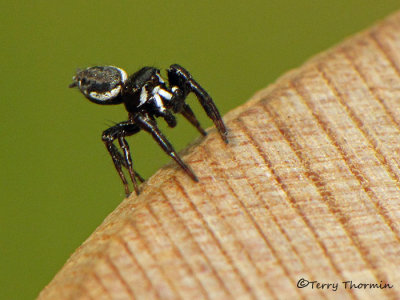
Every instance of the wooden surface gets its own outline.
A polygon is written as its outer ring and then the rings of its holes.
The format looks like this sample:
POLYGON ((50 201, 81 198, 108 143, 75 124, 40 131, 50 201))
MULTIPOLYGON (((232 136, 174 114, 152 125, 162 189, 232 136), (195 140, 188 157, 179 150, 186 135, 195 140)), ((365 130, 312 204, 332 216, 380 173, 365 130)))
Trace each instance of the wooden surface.
POLYGON ((301 298, 314 299, 400 299, 400 18, 399 12, 370 29, 319 55, 297 70, 291 71, 267 89, 257 93, 251 101, 224 117, 230 132, 230 143, 227 147, 213 129, 210 135, 189 149, 184 157, 202 181, 196 184, 174 164, 168 165, 144 184, 142 194, 125 199, 121 204, 71 257, 40 295, 39 299, 293 299, 301 298), (321 283, 338 284, 337 290, 309 286, 297 288, 300 278, 321 283), (391 284, 392 288, 346 288, 342 282, 351 280, 355 284, 391 284))

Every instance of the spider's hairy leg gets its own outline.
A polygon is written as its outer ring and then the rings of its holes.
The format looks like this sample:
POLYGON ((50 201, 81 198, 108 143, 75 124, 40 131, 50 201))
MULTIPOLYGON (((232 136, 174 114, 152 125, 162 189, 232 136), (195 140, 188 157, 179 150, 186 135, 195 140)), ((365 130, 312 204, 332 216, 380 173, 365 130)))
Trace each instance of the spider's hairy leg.
MULTIPOLYGON (((168 76, 168 80, 172 89, 175 86, 182 90, 183 94, 183 100, 185 99, 188 93, 193 92, 196 96, 201 104, 207 115, 214 123, 222 138, 227 144, 228 142, 227 136, 228 132, 227 129, 221 117, 219 112, 212 99, 206 91, 194 80, 189 72, 178 64, 174 64, 167 70, 168 76)), ((192 122, 188 119, 192 124, 192 122)))
POLYGON ((191 168, 184 163, 174 149, 167 139, 162 133, 159 129, 155 120, 146 113, 139 113, 134 116, 135 125, 136 124, 142 129, 151 134, 156 141, 166 153, 176 161, 180 166, 193 180, 197 182, 199 181, 197 177, 191 169, 191 168))
POLYGON ((110 154, 116 169, 124 185, 126 195, 130 195, 128 183, 122 170, 122 166, 127 168, 131 178, 136 194, 139 194, 139 188, 137 183, 136 178, 143 183, 144 180, 138 173, 133 170, 133 166, 130 151, 129 146, 125 139, 126 136, 132 135, 140 131, 140 128, 135 124, 133 124, 129 122, 122 122, 111 127, 103 132, 102 139, 105 144, 107 149, 110 154), (123 156, 119 151, 117 147, 113 143, 115 139, 117 139, 123 152, 123 156))

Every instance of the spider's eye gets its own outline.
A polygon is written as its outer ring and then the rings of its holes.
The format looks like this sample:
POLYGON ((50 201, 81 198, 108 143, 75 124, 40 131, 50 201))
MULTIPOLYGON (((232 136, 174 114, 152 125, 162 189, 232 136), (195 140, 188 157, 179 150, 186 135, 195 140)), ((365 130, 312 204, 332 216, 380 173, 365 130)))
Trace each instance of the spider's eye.
POLYGON ((127 73, 123 70, 117 67, 107 66, 101 67, 97 66, 95 67, 91 67, 77 73, 73 79, 74 83, 70 85, 71 87, 78 86, 81 92, 91 101, 100 104, 114 104, 122 102, 115 99, 121 95, 122 87, 127 78, 127 73))

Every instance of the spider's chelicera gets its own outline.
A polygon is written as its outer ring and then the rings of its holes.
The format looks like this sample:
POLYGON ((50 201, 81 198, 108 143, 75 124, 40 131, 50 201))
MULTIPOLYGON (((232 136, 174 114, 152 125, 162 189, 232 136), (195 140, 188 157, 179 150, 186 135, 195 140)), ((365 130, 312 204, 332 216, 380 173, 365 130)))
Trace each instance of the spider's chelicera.
POLYGON ((142 130, 149 132, 166 153, 173 158, 194 181, 198 181, 197 177, 190 168, 183 162, 167 139, 158 128, 155 118, 162 117, 170 127, 176 127, 176 119, 174 114, 181 113, 204 137, 207 133, 200 125, 189 105, 185 101, 187 95, 192 92, 195 94, 208 116, 215 124, 223 140, 228 144, 227 130, 217 109, 212 99, 204 89, 194 80, 189 72, 179 65, 173 63, 167 71, 168 77, 168 86, 161 76, 160 70, 153 67, 144 67, 130 76, 122 69, 114 66, 100 66, 92 67, 77 72, 70 87, 78 87, 87 98, 94 103, 107 105, 123 103, 128 113, 128 120, 119 123, 103 132, 102 139, 112 158, 115 167, 124 185, 126 194, 129 195, 129 186, 121 167, 125 167, 128 171, 136 193, 140 194, 137 181, 143 182, 144 180, 133 168, 129 146, 125 138, 142 130), (114 143, 114 140, 118 140, 120 151, 114 143))

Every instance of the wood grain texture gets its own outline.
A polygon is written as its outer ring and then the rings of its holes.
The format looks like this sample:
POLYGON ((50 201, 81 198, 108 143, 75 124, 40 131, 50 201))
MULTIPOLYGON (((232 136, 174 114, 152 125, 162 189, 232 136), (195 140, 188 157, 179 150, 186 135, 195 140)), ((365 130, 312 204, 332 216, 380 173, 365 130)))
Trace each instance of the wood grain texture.
POLYGON ((317 56, 298 69, 288 73, 271 86, 255 95, 252 100, 227 115, 225 119, 230 131, 230 145, 225 145, 213 129, 206 139, 200 140, 187 150, 184 159, 200 178, 200 183, 194 183, 173 163, 160 170, 144 185, 142 194, 125 199, 121 204, 76 251, 40 295, 39 299, 323 299, 400 299, 400 12, 370 29, 317 56), (338 289, 297 288, 300 278, 321 283, 339 283, 338 289), (390 283, 394 288, 345 289, 343 280, 355 283, 390 283))

